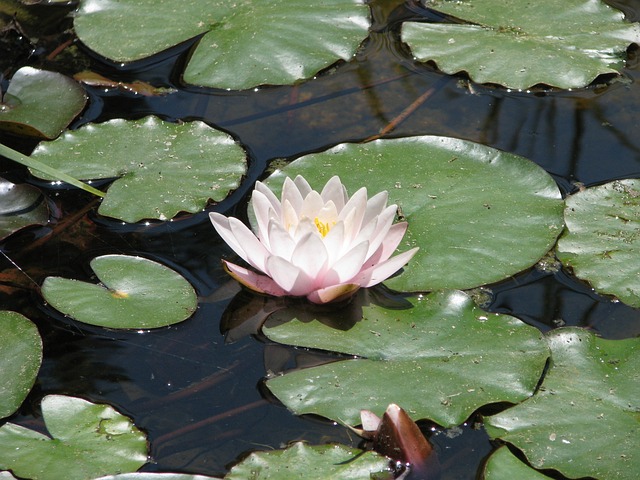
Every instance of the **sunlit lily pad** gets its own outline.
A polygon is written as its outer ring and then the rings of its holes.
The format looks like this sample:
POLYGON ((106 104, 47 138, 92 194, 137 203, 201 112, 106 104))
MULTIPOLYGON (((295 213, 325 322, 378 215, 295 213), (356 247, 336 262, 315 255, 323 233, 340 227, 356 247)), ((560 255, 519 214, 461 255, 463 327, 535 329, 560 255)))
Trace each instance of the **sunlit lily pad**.
POLYGON ((589 281, 598 292, 614 295, 627 304, 640 309, 640 179, 616 181, 603 185, 586 189, 567 198, 565 213, 566 230, 558 243, 557 250, 558 258, 566 265, 570 267, 579 278, 589 281))
MULTIPOLYGON (((287 449, 254 453, 237 465, 225 476, 225 480, 244 480, 256 478, 274 480, 289 480, 293 479, 316 480, 334 479, 339 480, 357 480, 368 479, 376 473, 380 475, 389 472, 388 465, 388 459, 373 452, 364 452, 356 448, 351 448, 341 445, 330 445, 310 446, 298 441, 287 449)), ((391 476, 375 478, 394 478, 391 476)))
POLYGON ((551 478, 533 469, 524 463, 511 453, 507 447, 501 447, 493 452, 485 464, 483 480, 548 480, 551 478))
POLYGON ((2 98, 0 104, 0 129, 17 134, 51 139, 57 137, 83 109, 87 99, 83 88, 71 79, 59 73, 41 70, 30 67, 23 67, 16 72, 12 78, 9 87, 2 98))
POLYGON ((105 476, 93 480, 217 480, 221 480, 220 477, 213 477, 198 475, 175 473, 162 473, 140 472, 133 473, 129 473, 105 476))
MULTIPOLYGON (((246 169, 246 156, 244 150, 227 134, 212 128, 202 122, 168 123, 153 116, 135 121, 118 119, 95 125, 87 125, 77 130, 67 132, 55 141, 41 143, 32 154, 33 158, 75 177, 90 180, 118 177, 109 188, 107 194, 99 208, 99 213, 129 222, 135 222, 145 218, 167 220, 182 212, 196 213, 203 210, 209 200, 219 201, 225 198, 231 189, 236 189, 246 169)), ((33 175, 42 176, 38 171, 32 171, 33 175)))
POLYGON ((564 0, 560 9, 554 0, 541 0, 534 2, 519 0, 470 0, 466 1, 439 0, 427 2, 429 7, 467 22, 460 24, 405 22, 402 28, 402 40, 409 45, 414 56, 421 61, 434 61, 443 72, 454 74, 465 70, 475 82, 500 84, 510 88, 525 89, 537 84, 545 84, 562 88, 575 88, 587 86, 600 74, 618 73, 624 64, 623 59, 627 48, 631 43, 640 42, 640 25, 625 20, 623 13, 599 0, 564 0))
POLYGON ((564 205, 556 183, 545 171, 529 160, 472 142, 445 137, 423 136, 403 139, 379 140, 365 144, 343 144, 325 152, 301 157, 267 179, 267 184, 275 190, 280 189, 285 176, 303 175, 315 189, 321 188, 332 175, 339 175, 350 194, 365 185, 371 195, 384 190, 389 191, 389 202, 398 204, 409 225, 407 233, 399 249, 404 250, 417 246, 421 247, 402 274, 385 282, 389 286, 400 291, 422 291, 453 288, 466 289, 501 280, 534 265, 554 244, 563 227, 562 211, 564 205))
POLYGON ((40 191, 36 188, 27 184, 14 184, 0 177, 0 239, 5 238, 15 232, 25 227, 32 225, 43 225, 47 223, 49 218, 49 212, 44 197, 40 191))
POLYGON ((29 320, 20 314, 12 311, 0 311, 0 365, 0 418, 6 417, 14 413, 20 406, 33 386, 42 361, 42 340, 35 325, 29 320))
POLYGON ((187 83, 219 88, 244 89, 263 84, 289 84, 309 77, 339 60, 349 60, 367 35, 369 26, 369 7, 361 0, 326 0, 311 7, 305 0, 248 0, 241 2, 231 2, 219 0, 181 0, 179 9, 174 0, 121 0, 117 2, 106 2, 102 0, 81 0, 79 9, 74 19, 75 30, 80 40, 94 51, 114 61, 129 62, 150 56, 196 36, 203 35, 190 58, 183 77, 187 83))
POLYGON ((58 277, 47 277, 42 286, 42 295, 49 304, 63 313, 79 321, 93 325, 115 328, 157 328, 181 322, 192 315, 197 306, 196 292, 186 279, 168 267, 144 258, 124 255, 106 255, 92 259, 91 267, 100 281, 100 285, 58 277))
POLYGON ((48 432, 51 437, 19 425, 8 423, 0 427, 0 468, 10 470, 20 477, 36 480, 85 480, 108 474, 137 471, 147 460, 147 445, 145 436, 133 424, 130 420, 108 405, 92 403, 83 399, 58 395, 48 395, 42 401, 42 413, 48 432))
MULTIPOLYGON (((414 302, 413 309, 391 310, 372 305, 363 307, 362 319, 347 331, 331 328, 316 320, 301 321, 297 318, 274 327, 266 327, 262 330, 272 340, 283 343, 338 352, 363 357, 290 372, 267 380, 268 387, 286 406, 298 414, 312 413, 352 424, 359 424, 360 409, 368 409, 381 416, 390 403, 399 402, 414 420, 428 418, 446 427, 461 424, 477 407, 494 402, 520 402, 531 395, 542 373, 548 354, 548 348, 539 331, 510 316, 489 314, 477 308, 465 293, 454 292, 434 293, 414 302)), ((305 313, 281 311, 271 317, 281 319, 305 313)))
POLYGON ((555 469, 571 478, 585 477, 636 480, 640 467, 640 339, 616 340, 604 340, 585 330, 572 328, 552 331, 548 336, 551 352, 550 367, 538 392, 530 399, 497 415, 485 418, 485 425, 490 435, 513 444, 524 452, 533 467, 543 469, 555 469))

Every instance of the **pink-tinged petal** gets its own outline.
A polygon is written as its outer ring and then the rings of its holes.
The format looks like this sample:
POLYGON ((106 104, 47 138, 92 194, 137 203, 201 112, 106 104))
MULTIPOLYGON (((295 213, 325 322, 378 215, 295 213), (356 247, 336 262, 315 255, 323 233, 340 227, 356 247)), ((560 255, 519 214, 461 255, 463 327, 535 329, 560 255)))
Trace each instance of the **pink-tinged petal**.
POLYGON ((282 214, 279 220, 285 230, 287 230, 291 235, 295 232, 298 226, 300 219, 299 215, 288 199, 285 199, 282 204, 282 214))
POLYGON ((303 271, 291 263, 280 257, 272 256, 267 261, 268 273, 277 284, 290 295, 295 296, 304 296, 314 290, 313 285, 313 279, 309 278, 303 271))
POLYGON ((307 193, 301 193, 296 183, 288 177, 286 177, 282 189, 281 199, 283 205, 287 200, 295 213, 296 217, 300 216, 304 199, 307 193))
POLYGON ((268 230, 269 244, 271 247, 270 251, 273 255, 278 256, 290 261, 291 257, 296 245, 292 237, 282 226, 277 220, 272 220, 269 224, 268 230))
POLYGON ((333 176, 325 185, 321 193, 322 200, 326 203, 333 202, 338 212, 342 210, 348 199, 346 191, 338 176, 333 176))
POLYGON ((368 250, 368 242, 365 241, 356 246, 345 254, 336 262, 332 266, 325 274, 322 281, 322 286, 326 286, 343 283, 349 281, 358 274, 362 270, 364 261, 368 250))
POLYGON ((372 432, 377 430, 382 420, 377 415, 372 412, 368 410, 361 410, 360 415, 362 427, 363 431, 372 432))
POLYGON ((275 296, 283 296, 287 295, 287 292, 277 285, 272 279, 267 276, 256 273, 247 269, 224 260, 223 261, 223 266, 228 274, 240 283, 250 289, 259 293, 275 296))
POLYGON ((302 199, 303 198, 304 198, 313 190, 305 178, 300 175, 297 175, 293 182, 297 188, 300 193, 302 199))
POLYGON ((346 299, 352 296, 360 287, 356 284, 343 284, 339 285, 335 285, 321 289, 316 290, 307 295, 307 299, 312 302, 318 304, 323 304, 335 301, 346 299))
POLYGON ((364 225, 370 221, 375 217, 381 214, 381 212, 385 209, 388 198, 388 193, 385 191, 378 193, 369 199, 368 199, 367 203, 366 212, 364 216, 363 223, 364 225))
POLYGON ((378 248, 365 262, 365 268, 371 267, 378 263, 385 261, 394 253, 405 234, 408 225, 405 221, 400 223, 393 224, 389 229, 378 248))
POLYGON ((258 239, 265 244, 266 248, 269 248, 268 237, 268 229, 269 221, 273 218, 280 218, 280 213, 276 213, 271 202, 269 200, 263 193, 257 190, 254 190, 252 196, 251 202, 256 219, 257 235, 258 239))
POLYGON ((351 242, 357 235, 360 230, 366 209, 367 195, 366 188, 363 187, 356 192, 349 200, 342 211, 340 213, 338 219, 344 221, 345 225, 345 238, 347 242, 351 242))
MULTIPOLYGON (((375 228, 368 238, 369 238, 370 244, 369 251, 367 257, 368 258, 373 255, 383 242, 388 241, 387 238, 389 231, 392 227, 396 212, 395 206, 390 206, 383 210, 375 220, 375 228)), ((404 234, 404 229, 401 234, 404 235, 404 234)), ((395 246, 392 251, 395 251, 395 246)), ((362 229, 364 231, 366 227, 362 229)))
POLYGON ((243 247, 234 234, 230 226, 230 219, 216 212, 210 212, 209 217, 215 229, 221 237, 229 246, 232 250, 244 260, 248 262, 248 256, 243 247))
POLYGON ((339 222, 332 227, 327 235, 323 239, 328 256, 328 266, 330 267, 342 256, 344 249, 344 226, 343 222, 339 222))
POLYGON ((316 234, 310 233, 299 241, 296 246, 291 257, 291 261, 295 266, 299 268, 310 278, 314 281, 314 285, 310 288, 316 288, 319 286, 318 277, 326 271, 328 257, 324 243, 320 237, 316 234))
POLYGON ((242 247, 245 252, 246 258, 242 258, 255 268, 265 273, 265 263, 270 254, 270 253, 252 232, 239 220, 233 217, 229 218, 229 225, 231 232, 235 238, 242 247))
POLYGON ((304 199, 300 213, 300 218, 309 218, 313 220, 317 217, 320 211, 324 207, 324 203, 319 193, 315 191, 311 191, 304 199))
POLYGON ((258 191, 264 195, 272 206, 275 212, 279 214, 281 207, 281 203, 279 199, 275 195, 266 185, 259 181, 257 181, 255 185, 255 190, 258 191))
POLYGON ((417 247, 400 254, 374 266, 364 270, 354 277, 351 281, 357 283, 363 287, 371 287, 385 280, 395 273, 406 264, 408 263, 418 250, 418 247, 417 247))
POLYGON ((300 220, 295 231, 293 234, 294 241, 297 243, 303 238, 310 234, 314 234, 320 238, 320 234, 313 220, 305 217, 300 220))

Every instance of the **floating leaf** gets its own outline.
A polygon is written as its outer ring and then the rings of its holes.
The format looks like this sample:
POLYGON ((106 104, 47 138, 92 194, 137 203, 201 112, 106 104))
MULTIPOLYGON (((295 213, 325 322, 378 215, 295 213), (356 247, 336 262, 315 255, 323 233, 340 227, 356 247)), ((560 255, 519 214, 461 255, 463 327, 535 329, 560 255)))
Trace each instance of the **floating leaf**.
POLYGON ((586 86, 601 74, 617 74, 623 65, 622 59, 629 44, 640 41, 640 25, 625 21, 623 13, 598 0, 565 0, 560 8, 555 0, 541 0, 534 2, 511 0, 496 2, 492 0, 475 0, 463 1, 440 0, 428 2, 428 7, 464 20, 465 24, 429 23, 405 22, 402 28, 402 40, 409 45, 414 56, 421 61, 434 61, 443 72, 453 74, 464 71, 477 83, 493 83, 516 89, 525 89, 537 84, 545 84, 562 88, 577 88, 586 86))
POLYGON ((82 42, 101 55, 118 62, 130 62, 152 55, 191 38, 204 34, 191 56, 183 77, 187 83, 220 88, 244 89, 263 84, 289 84, 309 77, 339 60, 349 60, 368 33, 369 21, 369 7, 359 0, 326 0, 310 8, 308 2, 303 0, 249 0, 233 3, 217 0, 181 0, 179 10, 173 0, 121 0, 117 2, 106 2, 102 0, 81 0, 79 9, 74 18, 75 31, 82 42))
MULTIPOLYGON (((133 223, 146 218, 166 220, 183 211, 193 213, 201 211, 210 199, 220 201, 239 185, 240 180, 246 169, 245 151, 227 134, 212 128, 201 122, 188 122, 177 124, 162 121, 156 117, 147 117, 136 121, 118 119, 95 125, 87 125, 77 130, 68 132, 53 142, 42 142, 33 152, 32 157, 73 176, 86 179, 102 179, 120 177, 110 186, 106 196, 99 208, 99 213, 133 223)), ((33 174, 44 178, 42 173, 32 170, 33 174)))
POLYGON ((423 136, 402 139, 380 140, 365 144, 343 144, 325 152, 301 157, 267 179, 267 184, 278 193, 285 176, 303 175, 316 190, 332 176, 339 175, 351 194, 365 184, 370 195, 386 189, 389 193, 389 203, 397 203, 410 226, 399 250, 421 247, 402 274, 385 282, 389 286, 400 291, 422 291, 452 288, 467 289, 504 279, 533 265, 553 246, 563 227, 562 215, 563 203, 556 183, 545 171, 529 160, 472 142, 444 137, 423 136))
POLYGON ((9 469, 18 476, 36 480, 82 480, 91 479, 99 476, 137 470, 147 461, 147 446, 145 437, 128 418, 122 415, 110 406, 102 404, 95 404, 79 398, 56 395, 48 395, 42 401, 42 413, 48 431, 51 437, 12 423, 8 423, 0 427, 0 443, 3 447, 0 451, 0 468, 9 469))
POLYGON ((107 255, 93 258, 90 265, 103 285, 99 285, 58 277, 47 277, 42 286, 42 295, 54 308, 79 321, 93 325, 115 328, 128 328, 145 329, 162 327, 180 322, 191 316, 197 307, 197 298, 192 286, 178 273, 163 265, 144 258, 124 255, 107 255))
POLYGON ((49 212, 44 197, 40 191, 36 188, 27 184, 16 185, 0 177, 0 239, 5 238, 15 232, 25 227, 33 225, 43 225, 48 222, 49 212))
POLYGON ((300 321, 301 316, 295 312, 280 311, 271 316, 284 321, 295 314, 298 318, 274 327, 264 326, 263 331, 271 340, 292 345, 328 350, 363 357, 295 371, 268 380, 267 385, 283 403, 297 414, 312 413, 352 424, 359 423, 360 409, 368 409, 380 416, 390 403, 398 401, 414 420, 428 418, 446 427, 458 425, 480 406, 494 402, 519 402, 531 395, 542 373, 548 354, 548 348, 539 331, 512 317, 487 313, 474 306, 472 300, 461 291, 433 293, 415 302, 413 308, 402 310, 389 310, 374 305, 363 307, 362 320, 347 330, 332 329, 315 320, 300 321))
POLYGON ((137 80, 132 82, 124 82, 112 80, 92 71, 82 71, 74 75, 74 79, 80 82, 93 87, 110 88, 114 88, 124 92, 145 96, 156 96, 167 95, 175 92, 178 90, 171 88, 159 87, 155 87, 149 83, 137 80))
POLYGON ((59 73, 41 70, 30 67, 23 67, 15 73, 0 105, 0 129, 21 135, 25 135, 51 139, 57 137, 84 108, 86 101, 84 89, 71 79, 59 73))
POLYGON ((640 468, 640 415, 640 339, 616 340, 604 340, 587 331, 575 328, 554 330, 547 335, 552 354, 550 367, 538 392, 528 400, 499 414, 485 418, 485 427, 491 436, 511 443, 523 451, 534 468, 555 469, 572 478, 585 477, 626 480, 636 479, 640 468))
POLYGON ((558 258, 566 265, 572 268, 576 276, 590 282, 596 290, 602 293, 614 295, 624 302, 634 307, 640 308, 640 219, 640 179, 616 181, 603 185, 586 189, 567 198, 565 212, 566 230, 558 243, 557 250, 558 258))
POLYGON ((30 320, 18 313, 10 311, 0 311, 0 329, 2 333, 0 337, 0 418, 6 417, 14 413, 20 406, 33 386, 42 361, 42 340, 35 325, 30 320))
POLYGON ((485 465, 483 480, 549 480, 551 478, 533 469, 521 461, 511 453, 507 447, 501 447, 492 453, 485 465))
POLYGON ((334 479, 339 480, 359 480, 372 478, 373 474, 382 474, 389 471, 388 464, 388 459, 372 452, 364 452, 356 448, 351 448, 341 445, 331 445, 309 446, 301 442, 297 442, 285 450, 281 450, 253 453, 239 464, 233 467, 229 473, 225 476, 225 480, 245 480, 250 479, 289 480, 293 479, 318 480, 334 479))
POLYGON ((96 480, 217 480, 222 480, 218 477, 212 477, 197 475, 174 473, 159 473, 138 472, 134 473, 130 473, 106 476, 95 479, 96 480))

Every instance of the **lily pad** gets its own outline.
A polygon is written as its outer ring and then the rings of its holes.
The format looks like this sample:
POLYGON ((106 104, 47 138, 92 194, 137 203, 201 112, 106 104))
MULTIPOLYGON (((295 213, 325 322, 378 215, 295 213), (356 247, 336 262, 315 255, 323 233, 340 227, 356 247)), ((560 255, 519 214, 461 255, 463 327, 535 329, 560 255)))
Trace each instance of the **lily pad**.
POLYGON ((41 70, 30 67, 23 67, 15 73, 8 88, 0 102, 0 129, 16 134, 51 139, 57 137, 84 108, 87 98, 83 88, 75 81, 59 73, 41 70))
POLYGON ((6 417, 14 413, 20 406, 33 386, 42 361, 42 340, 35 325, 28 319, 17 312, 7 311, 0 311, 0 328, 2 332, 0 339, 0 418, 6 417))
POLYGON ((220 477, 213 477, 198 475, 175 473, 161 473, 139 472, 129 473, 105 476, 93 480, 221 480, 220 477))
POLYGON ((399 250, 421 247, 402 274, 385 282, 389 287, 402 291, 424 291, 454 288, 467 289, 504 279, 533 265, 552 248, 563 227, 562 211, 564 205, 557 184, 543 169, 527 159, 472 142, 445 137, 423 136, 401 139, 379 140, 364 144, 342 144, 325 152, 304 156, 276 172, 267 179, 267 184, 278 193, 286 176, 304 175, 314 189, 319 189, 332 175, 338 175, 351 194, 365 184, 371 195, 384 190, 389 191, 389 204, 398 204, 409 226, 399 250))
POLYGON ((559 241, 557 248, 557 257, 566 265, 573 269, 576 276, 591 283, 596 290, 601 293, 614 295, 629 305, 640 308, 640 219, 640 179, 616 181, 603 185, 586 189, 567 198, 565 212, 566 230, 559 241))
POLYGON ((623 60, 627 47, 632 43, 640 43, 640 25, 625 20, 623 13, 599 0, 565 0, 560 9, 554 0, 541 0, 534 2, 511 0, 496 2, 492 0, 470 0, 466 1, 439 0, 428 3, 429 8, 454 16, 465 23, 459 24, 405 22, 402 28, 402 40, 409 45, 414 56, 420 61, 433 61, 444 73, 453 74, 464 71, 477 83, 493 83, 516 89, 526 89, 539 83, 564 88, 577 88, 586 86, 601 74, 617 74, 624 64, 623 60))
MULTIPOLYGON (((118 177, 109 188, 98 213, 128 222, 135 222, 146 218, 165 220, 172 218, 180 212, 200 212, 210 200, 219 201, 225 198, 231 190, 237 188, 246 168, 246 156, 244 150, 227 134, 208 126, 202 122, 169 123, 151 116, 135 121, 118 119, 99 124, 84 126, 77 130, 67 132, 55 141, 39 143, 31 157, 77 178, 96 180, 118 177)), ((31 170, 34 175, 45 178, 39 171, 31 170)))
POLYGON ((627 480, 636 479, 640 468, 640 416, 640 339, 616 340, 604 340, 587 331, 575 328, 554 330, 547 335, 552 354, 550 367, 538 392, 528 400, 499 414, 485 418, 485 427, 491 436, 511 443, 524 452, 533 468, 554 469, 571 478, 588 477, 627 480))
POLYGON ((549 480, 551 478, 533 469, 521 461, 509 451, 508 447, 501 447, 491 454, 485 465, 483 480, 549 480))
POLYGON ((263 452, 253 453, 239 464, 233 467, 229 473, 225 476, 225 480, 243 480, 256 478, 274 480, 290 480, 295 478, 309 480, 359 480, 372 478, 372 475, 389 473, 389 459, 372 452, 364 452, 358 449, 336 444, 332 445, 308 446, 301 442, 297 442, 287 449, 263 452))
MULTIPOLYGON (((302 321, 297 318, 275 327, 264 326, 263 331, 271 340, 291 345, 328 350, 362 357, 295 371, 269 379, 266 385, 287 407, 297 414, 313 413, 354 425, 359 423, 361 409, 370 410, 381 416, 389 404, 401 399, 403 407, 414 420, 428 418, 445 427, 458 425, 480 406, 495 402, 520 402, 531 395, 542 373, 549 352, 546 343, 538 330, 513 317, 486 313, 475 306, 467 295, 459 291, 434 293, 414 301, 413 307, 405 310, 389 310, 374 305, 363 307, 362 320, 346 331, 331 328, 315 320, 302 321)), ((271 317, 282 320, 295 315, 280 310, 271 317)))
POLYGON ((8 423, 0 427, 0 443, 3 447, 0 451, 0 468, 10 470, 18 476, 35 480, 84 480, 115 473, 137 471, 147 460, 147 445, 145 436, 133 424, 130 420, 108 405, 92 403, 83 399, 58 395, 48 395, 42 401, 42 412, 47 429, 51 437, 16 424, 8 423))
POLYGON ((98 285, 59 277, 47 277, 42 286, 42 295, 51 306, 77 320, 88 324, 112 328, 128 328, 145 329, 162 327, 180 322, 191 316, 197 307, 196 292, 186 279, 173 270, 163 265, 144 258, 124 255, 106 255, 92 259, 90 264, 102 284, 98 285))
POLYGON ((246 0, 242 2, 231 2, 219 0, 181 0, 179 9, 173 0, 121 0, 117 2, 106 2, 102 0, 81 0, 74 22, 75 30, 80 40, 94 51, 116 62, 132 62, 160 52, 189 39, 203 35, 190 58, 183 77, 186 82, 204 86, 233 89, 244 89, 263 84, 289 84, 309 77, 339 60, 349 60, 367 35, 370 23, 368 6, 360 0, 326 0, 311 7, 305 0, 246 0))
POLYGON ((0 239, 4 239, 13 233, 28 226, 35 225, 44 225, 48 222, 49 216, 49 211, 42 193, 36 188, 27 184, 14 184, 0 177, 0 239))

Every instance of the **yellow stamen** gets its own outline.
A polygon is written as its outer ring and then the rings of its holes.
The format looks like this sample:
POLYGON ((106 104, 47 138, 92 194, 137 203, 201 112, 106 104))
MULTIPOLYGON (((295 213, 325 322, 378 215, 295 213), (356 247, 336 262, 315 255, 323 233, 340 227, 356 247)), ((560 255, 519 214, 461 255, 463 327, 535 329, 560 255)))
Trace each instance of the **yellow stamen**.
POLYGON ((335 221, 334 223, 333 221, 331 227, 328 222, 321 222, 317 216, 314 220, 314 222, 319 232, 323 238, 328 234, 332 226, 335 225, 335 221))

